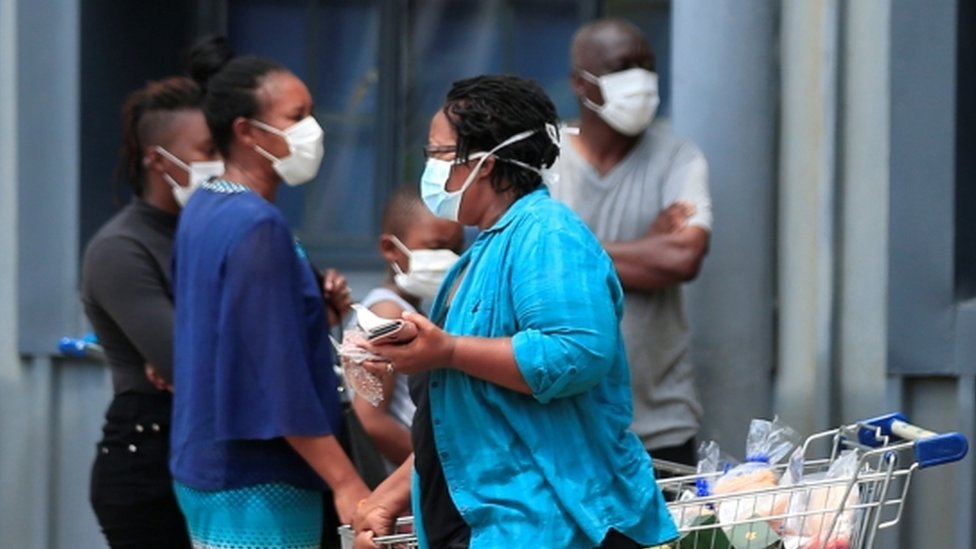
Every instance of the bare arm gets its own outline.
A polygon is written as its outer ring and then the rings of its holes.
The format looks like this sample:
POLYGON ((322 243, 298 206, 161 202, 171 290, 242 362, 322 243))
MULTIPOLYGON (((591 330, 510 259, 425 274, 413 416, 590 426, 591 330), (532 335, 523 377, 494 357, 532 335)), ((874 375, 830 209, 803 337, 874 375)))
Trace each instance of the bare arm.
POLYGON ((694 226, 687 226, 674 232, 662 233, 652 231, 636 240, 604 243, 605 248, 611 257, 622 284, 627 290, 654 290, 668 287, 692 280, 697 276, 709 246, 710 233, 702 227, 694 226))
POLYGON ((627 290, 649 291, 670 287, 692 280, 697 276, 704 257, 708 252, 712 219, 711 200, 708 188, 708 165, 700 151, 690 143, 686 143, 680 149, 662 190, 662 199, 667 206, 662 210, 643 236, 629 241, 605 242, 604 246, 612 258, 622 284, 627 290))
POLYGON ((474 377, 482 379, 520 393, 530 395, 534 393, 527 383, 516 361, 511 338, 501 338, 457 337, 454 343, 454 349, 449 362, 449 366, 474 377))
POLYGON ((409 429, 394 418, 389 412, 390 402, 396 382, 396 375, 383 376, 383 399, 378 405, 374 406, 358 395, 353 398, 353 408, 368 435, 382 455, 393 463, 400 464, 412 453, 412 447, 409 429))
POLYGON ((352 463, 333 435, 323 436, 285 436, 286 440, 294 449, 316 472, 332 490, 334 497, 334 503, 340 519, 344 523, 349 523, 352 519, 359 501, 369 496, 370 492, 359 476, 352 463))
POLYGON ((410 508, 411 483, 414 466, 414 458, 412 453, 400 467, 382 482, 368 498, 357 505, 353 526, 356 532, 367 531, 379 536, 391 534, 397 517, 407 514, 410 508))

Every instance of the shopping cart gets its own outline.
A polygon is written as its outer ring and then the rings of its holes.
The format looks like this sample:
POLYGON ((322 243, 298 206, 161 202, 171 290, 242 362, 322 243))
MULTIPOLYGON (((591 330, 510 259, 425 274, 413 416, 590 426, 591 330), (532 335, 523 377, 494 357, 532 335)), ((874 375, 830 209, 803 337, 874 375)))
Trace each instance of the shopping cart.
MULTIPOLYGON (((392 534, 373 538, 374 544, 381 549, 410 549, 419 547, 418 541, 413 529, 413 517, 400 517, 395 524, 392 534)), ((339 531, 342 549, 353 549, 355 535, 349 525, 344 525, 339 527, 339 531)))
POLYGON ((899 523, 914 473, 919 469, 955 462, 963 458, 968 450, 967 439, 958 433, 938 434, 909 424, 902 414, 894 413, 808 436, 801 447, 803 459, 771 466, 776 478, 795 478, 796 482, 781 482, 775 486, 718 495, 702 495, 704 486, 712 486, 722 472, 689 475, 658 481, 661 488, 677 499, 668 505, 682 538, 671 546, 683 549, 756 549, 769 547, 791 549, 868 549, 873 547, 878 531, 899 523), (846 474, 831 477, 828 473, 843 458, 852 463, 846 474))
MULTIPOLYGON (((669 497, 668 508, 678 527, 680 539, 663 547, 678 549, 867 549, 873 548, 877 532, 899 523, 914 473, 918 470, 961 460, 968 453, 968 441, 959 433, 939 434, 911 425, 902 414, 894 413, 810 435, 801 446, 803 459, 792 459, 789 463, 770 466, 776 478, 793 478, 794 482, 781 482, 774 486, 717 495, 708 493, 707 486, 712 486, 722 472, 699 474, 684 467, 657 462, 655 468, 674 476, 659 479, 658 484, 669 497), (827 474, 842 458, 852 465, 846 474, 832 477, 827 474)), ((382 549, 401 549, 417 547, 416 537, 412 533, 412 518, 399 519, 393 535, 374 538, 374 543, 382 549)), ((354 538, 352 530, 344 525, 339 529, 344 549, 352 549, 354 538)))

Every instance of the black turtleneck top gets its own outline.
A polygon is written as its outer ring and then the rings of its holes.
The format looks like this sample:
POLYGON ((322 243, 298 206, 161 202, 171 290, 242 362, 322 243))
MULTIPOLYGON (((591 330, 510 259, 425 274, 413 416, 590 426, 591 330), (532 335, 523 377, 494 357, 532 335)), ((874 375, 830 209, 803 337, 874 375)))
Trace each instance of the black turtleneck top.
POLYGON ((157 209, 136 198, 104 225, 91 240, 84 255, 81 291, 85 311, 104 349, 111 369, 115 395, 127 393, 160 393, 145 376, 145 364, 152 364, 164 379, 172 382, 173 332, 173 301, 170 266, 177 216, 157 209))

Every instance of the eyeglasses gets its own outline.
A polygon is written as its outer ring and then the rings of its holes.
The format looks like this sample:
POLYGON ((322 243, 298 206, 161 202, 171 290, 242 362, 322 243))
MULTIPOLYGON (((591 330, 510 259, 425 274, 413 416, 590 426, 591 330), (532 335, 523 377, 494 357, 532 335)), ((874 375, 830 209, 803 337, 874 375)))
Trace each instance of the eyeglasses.
POLYGON ((429 159, 432 157, 439 157, 448 154, 456 153, 456 143, 451 145, 439 145, 433 146, 429 145, 423 147, 423 153, 425 160, 429 159))

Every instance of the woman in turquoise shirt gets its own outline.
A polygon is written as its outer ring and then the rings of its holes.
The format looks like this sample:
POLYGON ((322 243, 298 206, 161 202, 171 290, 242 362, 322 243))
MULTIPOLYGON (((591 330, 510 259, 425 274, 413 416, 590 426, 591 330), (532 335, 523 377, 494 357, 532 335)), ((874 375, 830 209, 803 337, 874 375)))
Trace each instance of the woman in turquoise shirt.
POLYGON ((481 234, 448 275, 433 304, 430 320, 418 315, 404 315, 419 328, 416 339, 401 345, 375 345, 370 348, 390 361, 370 365, 376 373, 395 371, 412 375, 412 392, 418 406, 413 425, 414 457, 360 505, 355 524, 359 546, 369 547, 371 536, 388 533, 394 516, 407 512, 410 498, 422 547, 500 547, 617 548, 656 545, 678 537, 639 439, 628 431, 632 410, 626 354, 618 327, 622 312, 622 289, 609 257, 583 222, 565 206, 551 199, 541 177, 559 153, 555 106, 536 83, 513 76, 483 76, 454 83, 443 107, 432 119, 420 192, 434 215, 480 228, 481 234))

